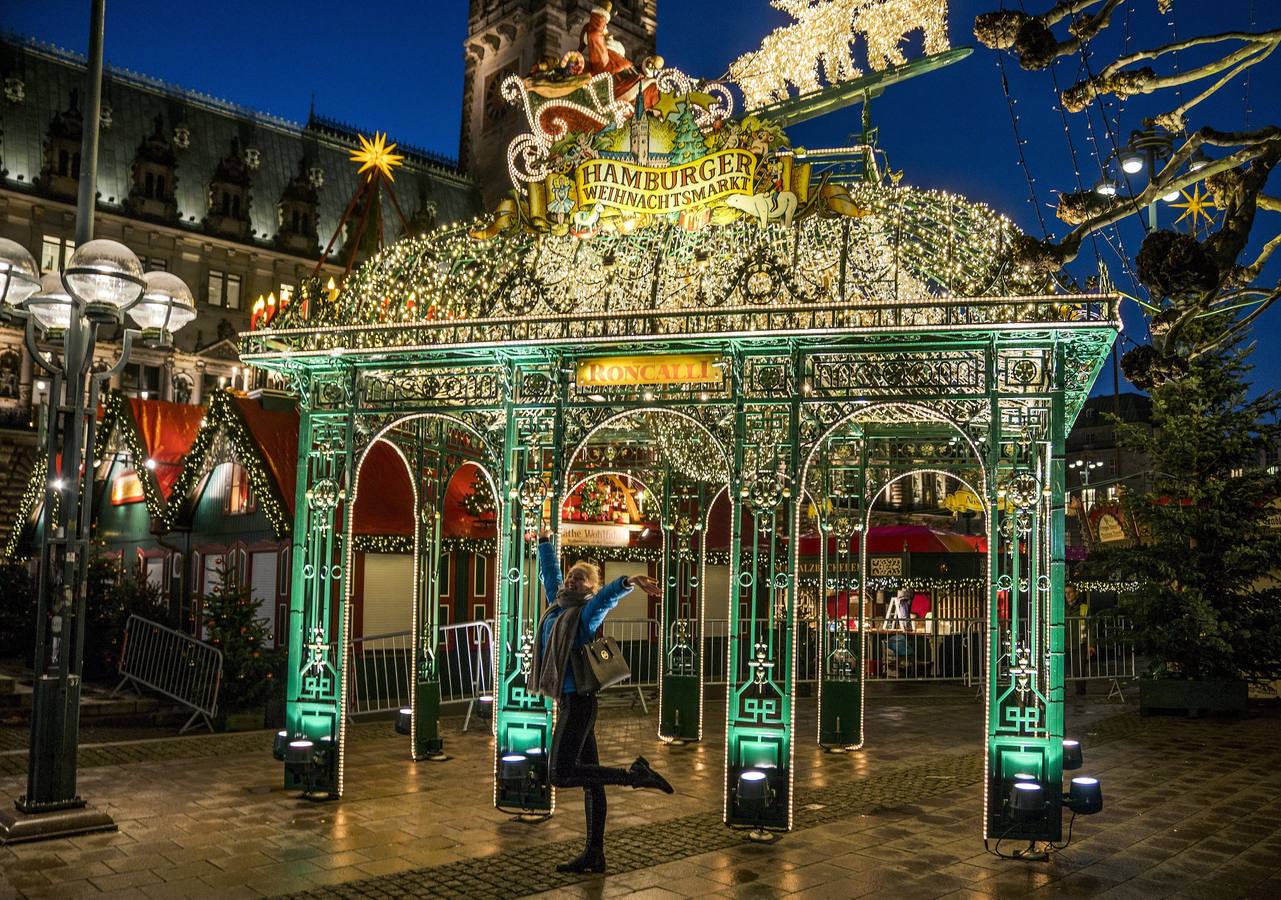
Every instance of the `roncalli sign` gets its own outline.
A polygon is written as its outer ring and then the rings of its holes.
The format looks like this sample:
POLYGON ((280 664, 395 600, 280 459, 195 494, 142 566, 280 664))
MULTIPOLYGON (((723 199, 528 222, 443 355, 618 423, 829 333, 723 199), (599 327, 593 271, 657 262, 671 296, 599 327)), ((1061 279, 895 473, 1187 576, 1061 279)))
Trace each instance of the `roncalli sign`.
POLYGON ((723 369, 718 365, 722 357, 714 354, 668 355, 603 357, 580 360, 577 365, 576 384, 580 387, 602 388, 611 387, 649 385, 722 384, 724 379, 723 369))

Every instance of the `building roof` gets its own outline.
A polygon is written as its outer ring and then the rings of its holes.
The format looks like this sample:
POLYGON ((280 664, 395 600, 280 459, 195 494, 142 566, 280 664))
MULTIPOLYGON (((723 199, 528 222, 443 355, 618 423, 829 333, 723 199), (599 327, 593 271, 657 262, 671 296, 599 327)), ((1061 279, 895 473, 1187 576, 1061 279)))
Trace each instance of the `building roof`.
MULTIPOLYGON (((98 173, 99 209, 127 214, 122 205, 130 190, 131 169, 140 144, 159 127, 168 137, 181 125, 190 135, 189 147, 176 149, 176 199, 181 228, 203 233, 201 221, 208 211, 208 184, 220 162, 237 146, 258 151, 258 165, 250 174, 250 242, 268 248, 279 229, 276 204, 302 168, 319 167, 323 181, 318 191, 318 230, 321 246, 334 231, 359 180, 348 154, 358 146, 353 128, 313 116, 304 126, 108 65, 104 71, 103 107, 111 116, 102 129, 98 173)), ((5 101, 0 185, 7 189, 31 191, 43 164, 43 148, 52 121, 71 107, 84 82, 84 57, 30 39, 0 32, 0 78, 21 80, 23 97, 19 102, 5 101)), ((402 145, 399 150, 406 153, 405 166, 397 171, 396 190, 401 207, 411 220, 427 204, 434 204, 436 222, 469 220, 477 210, 478 200, 470 180, 446 157, 402 145)), ((400 225, 388 203, 383 210, 387 235, 400 234, 400 225)))
POLYGON ((187 455, 205 416, 204 407, 153 400, 128 398, 129 419, 121 421, 121 425, 133 428, 146 454, 141 463, 155 481, 161 496, 167 502, 180 475, 187 455), (147 461, 155 462, 155 467, 148 465, 147 461))
POLYGON ((1114 405, 1122 420, 1126 422, 1147 422, 1151 420, 1152 409, 1151 398, 1146 395, 1135 392, 1124 392, 1114 398, 1111 394, 1094 396, 1087 400, 1077 418, 1075 427, 1090 427, 1111 426, 1107 416, 1114 412, 1114 405))

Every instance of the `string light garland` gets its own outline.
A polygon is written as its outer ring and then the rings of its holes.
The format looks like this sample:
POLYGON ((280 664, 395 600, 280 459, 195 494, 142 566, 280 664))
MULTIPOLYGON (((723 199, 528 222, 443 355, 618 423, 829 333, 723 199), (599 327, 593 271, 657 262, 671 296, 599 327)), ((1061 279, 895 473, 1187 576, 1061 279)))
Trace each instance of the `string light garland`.
POLYGON ((94 459, 102 459, 112 434, 123 442, 133 462, 133 466, 142 488, 153 530, 167 531, 172 526, 167 502, 161 489, 153 468, 144 464, 150 457, 140 432, 128 398, 121 392, 113 391, 108 394, 104 405, 104 416, 95 441, 94 459))
POLYGON ((414 543, 412 535, 377 535, 355 534, 353 540, 355 550, 367 553, 386 554, 405 554, 412 553, 414 549, 414 543))
MULTIPOLYGON (((84 462, 86 466, 94 467, 94 461, 106 459, 113 437, 123 443, 126 451, 132 459, 135 472, 141 486, 153 531, 167 531, 172 527, 168 506, 153 469, 143 464, 151 457, 144 443, 127 396, 117 391, 110 391, 101 404, 102 417, 97 425, 91 459, 84 462)), ((12 557, 17 553, 26 523, 49 487, 46 456, 39 455, 17 508, 14 527, 3 551, 5 556, 12 557)), ((67 479, 65 490, 79 490, 79 482, 67 479)), ((56 508, 62 490, 56 490, 53 494, 56 508)))
POLYGON ((1118 582, 1114 581, 1104 581, 1087 580, 1083 581, 1072 581, 1065 585, 1079 591, 1129 593, 1137 591, 1143 586, 1141 582, 1133 581, 1118 582))
POLYGON ((39 454, 15 512, 14 523, 10 534, 3 551, 4 558, 15 559, 22 541, 23 534, 36 507, 45 494, 48 484, 47 457, 43 454, 39 454))
POLYGON ((186 499, 206 473, 209 455, 219 435, 225 434, 245 471, 260 508, 277 538, 286 538, 291 532, 293 523, 285 505, 282 491, 293 486, 278 486, 257 442, 233 400, 234 395, 230 391, 218 390, 211 395, 204 420, 185 458, 184 465, 171 493, 169 505, 164 514, 166 528, 171 527, 186 499))

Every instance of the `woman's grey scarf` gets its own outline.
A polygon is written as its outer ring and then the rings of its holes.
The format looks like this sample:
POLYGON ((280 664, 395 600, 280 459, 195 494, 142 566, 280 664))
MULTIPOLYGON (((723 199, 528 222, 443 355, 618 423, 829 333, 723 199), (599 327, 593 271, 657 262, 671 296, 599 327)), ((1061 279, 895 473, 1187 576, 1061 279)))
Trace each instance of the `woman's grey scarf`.
POLYGON ((569 592, 562 586, 557 593, 555 601, 547 610, 539 622, 533 645, 533 659, 527 686, 531 693, 556 698, 560 696, 566 671, 570 664, 570 656, 578 630, 583 607, 593 594, 587 593, 577 594, 569 592), (562 610, 554 621, 545 652, 542 647, 542 637, 544 622, 555 606, 562 610))

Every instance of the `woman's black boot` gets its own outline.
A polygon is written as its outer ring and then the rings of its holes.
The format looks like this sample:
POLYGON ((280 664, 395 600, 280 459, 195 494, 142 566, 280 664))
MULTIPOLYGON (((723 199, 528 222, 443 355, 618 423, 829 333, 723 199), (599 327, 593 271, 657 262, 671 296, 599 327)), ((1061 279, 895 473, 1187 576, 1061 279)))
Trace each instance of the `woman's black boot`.
POLYGON ((571 861, 557 865, 556 870, 563 873, 586 874, 601 874, 605 872, 605 857, 602 849, 589 848, 583 854, 571 861))
POLYGON ((647 760, 642 756, 638 756, 631 766, 629 771, 633 778, 632 787, 637 788, 653 788, 658 789, 668 794, 672 794, 675 790, 666 779, 651 768, 647 760))

